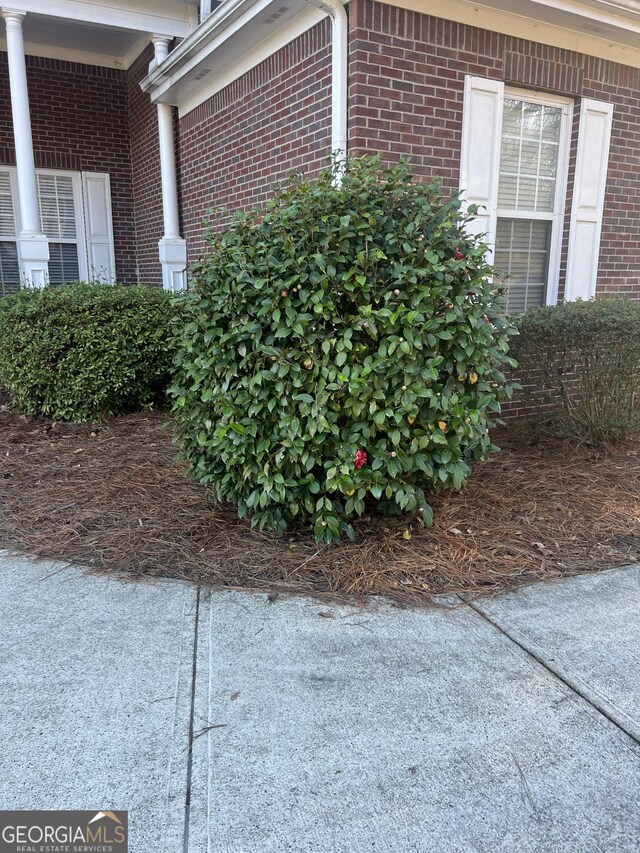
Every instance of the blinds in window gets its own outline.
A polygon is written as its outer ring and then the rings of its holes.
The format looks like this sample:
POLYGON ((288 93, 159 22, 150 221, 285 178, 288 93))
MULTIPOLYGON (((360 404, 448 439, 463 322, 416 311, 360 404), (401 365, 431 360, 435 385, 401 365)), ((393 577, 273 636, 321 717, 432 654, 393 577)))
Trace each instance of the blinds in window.
POLYGON ((16 232, 15 221, 13 209, 13 205, 10 173, 7 171, 0 171, 0 237, 16 237, 16 232))
POLYGON ((498 200, 498 207, 516 211, 553 212, 554 207, 562 115, 562 109, 544 104, 532 103, 520 99, 506 98, 504 105, 498 200))
MULTIPOLYGON (((103 173, 60 172, 44 170, 36 173, 39 209, 43 231, 49 242, 50 255, 49 270, 49 282, 54 285, 67 281, 91 278, 97 278, 105 282, 115 282, 115 261, 109 174, 103 173)), ((9 287, 16 288, 21 278, 16 241, 20 224, 15 168, 0 168, 0 295, 9 287)))
POLYGON ((0 170, 0 296, 17 291, 19 287, 20 276, 16 242, 16 227, 13 206, 11 180, 10 172, 0 170))
POLYGON ((9 293, 16 292, 19 288, 20 275, 16 243, 15 241, 4 241, 0 240, 0 297, 9 293))
POLYGON ((76 219, 73 180, 70 175, 39 174, 37 177, 39 204, 43 231, 50 240, 61 239, 75 240, 77 236, 76 231, 76 219))
POLYGON ((80 276, 77 244, 72 243, 49 243, 50 258, 49 261, 49 283, 53 286, 80 280, 80 276))
POLYGON ((543 220, 513 219, 498 218, 495 263, 500 273, 508 276, 507 299, 507 313, 521 313, 532 307, 545 305, 552 222, 543 220))

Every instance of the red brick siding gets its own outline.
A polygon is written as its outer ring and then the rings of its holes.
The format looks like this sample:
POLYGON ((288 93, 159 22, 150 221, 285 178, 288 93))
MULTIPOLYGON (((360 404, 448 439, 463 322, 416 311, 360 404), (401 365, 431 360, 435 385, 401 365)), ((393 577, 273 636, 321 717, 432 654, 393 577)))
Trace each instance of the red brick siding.
MULTIPOLYGON (((119 280, 129 283, 136 279, 136 255, 126 83, 126 76, 123 71, 36 57, 26 57, 35 161, 37 167, 106 172, 110 173, 117 275, 119 280)), ((6 53, 0 53, 0 164, 13 165, 15 161, 9 82, 6 53)))
POLYGON ((159 153, 157 109, 150 97, 140 89, 140 81, 147 75, 149 64, 153 57, 153 48, 151 44, 131 66, 127 74, 127 97, 130 120, 131 154, 135 219, 135 233, 137 248, 138 278, 141 283, 161 285, 162 273, 158 255, 158 242, 163 232, 162 198, 159 153))
POLYGON ((208 210, 223 207, 233 210, 246 208, 264 202, 271 194, 274 183, 283 178, 292 168, 311 175, 328 163, 331 136, 330 101, 330 24, 327 19, 308 31, 182 118, 180 122, 180 179, 183 209, 184 235, 187 239, 190 261, 194 260, 204 247, 202 221, 208 210))
MULTIPOLYGON (((426 177, 440 176, 447 191, 458 188, 464 77, 469 74, 497 79, 519 86, 529 86, 575 97, 577 113, 581 96, 614 103, 614 117, 599 266, 598 294, 626 293, 640 299, 640 70, 608 61, 364 0, 355 0, 351 5, 350 112, 349 138, 352 152, 382 152, 386 160, 409 157, 417 173, 426 177)), ((567 215, 571 205, 571 168, 575 163, 577 122, 573 131, 567 215)), ((566 237, 565 233, 561 280, 566 264, 566 237)))

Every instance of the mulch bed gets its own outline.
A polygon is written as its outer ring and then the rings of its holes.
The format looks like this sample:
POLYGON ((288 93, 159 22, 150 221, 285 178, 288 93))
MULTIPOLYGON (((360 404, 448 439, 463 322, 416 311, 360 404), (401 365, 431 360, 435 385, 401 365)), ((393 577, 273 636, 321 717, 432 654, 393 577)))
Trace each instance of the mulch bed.
POLYGON ((252 529, 228 507, 211 505, 202 487, 186 476, 172 443, 169 416, 164 413, 125 416, 94 427, 26 420, 15 414, 0 410, 0 539, 39 557, 78 562, 100 572, 125 572, 135 576, 183 578, 213 586, 315 594, 338 600, 383 595, 405 604, 424 603, 441 593, 490 594, 530 582, 631 563, 640 558, 640 442, 599 451, 572 445, 511 427, 495 432, 494 440, 503 450, 476 466, 470 484, 460 493, 434 496, 435 525, 427 530, 414 520, 363 519, 356 524, 357 540, 334 546, 319 546, 306 533, 294 532, 282 538, 252 529))

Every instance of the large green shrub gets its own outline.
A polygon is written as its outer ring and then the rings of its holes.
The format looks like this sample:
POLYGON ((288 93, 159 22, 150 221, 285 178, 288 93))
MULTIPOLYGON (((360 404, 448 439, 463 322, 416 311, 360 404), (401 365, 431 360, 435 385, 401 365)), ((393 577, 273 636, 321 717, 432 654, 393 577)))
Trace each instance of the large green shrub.
POLYGON ((210 236, 211 252, 193 271, 188 323, 180 342, 174 393, 178 435, 196 477, 259 526, 282 530, 296 518, 312 525, 318 540, 335 541, 343 531, 353 534, 347 520, 375 506, 386 513, 421 510, 428 523, 431 515, 426 493, 445 487, 461 488, 470 472, 470 461, 481 458, 489 448, 488 426, 510 389, 500 369, 506 358, 508 327, 480 242, 464 235, 459 200, 443 201, 439 183, 414 183, 406 164, 382 172, 377 161, 365 160, 350 162, 339 188, 328 170, 315 183, 297 180, 264 210, 240 216, 228 230, 210 236))
POLYGON ((540 390, 552 405, 548 414, 552 426, 562 434, 595 443, 623 438, 640 426, 640 303, 620 298, 609 298, 593 301, 579 301, 530 310, 518 320, 519 335, 511 346, 519 364, 518 376, 523 386, 530 386, 540 399, 540 390))
POLYGON ((170 344, 170 322, 174 312, 170 295, 161 290, 144 286, 77 284, 39 290, 24 290, 0 299, 0 381, 11 393, 13 406, 31 416, 45 415, 59 420, 86 421, 148 407, 164 400, 173 354, 170 344))

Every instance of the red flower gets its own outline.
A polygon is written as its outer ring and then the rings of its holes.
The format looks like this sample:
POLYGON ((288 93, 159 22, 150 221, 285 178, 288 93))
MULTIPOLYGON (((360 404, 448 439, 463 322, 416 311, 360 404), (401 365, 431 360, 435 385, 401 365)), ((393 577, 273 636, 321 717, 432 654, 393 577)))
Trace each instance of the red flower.
POLYGON ((458 250, 454 252, 454 259, 457 260, 464 260, 466 257, 466 255, 458 250))
POLYGON ((359 469, 363 467, 367 461, 367 452, 357 449, 354 459, 354 468, 359 469))

